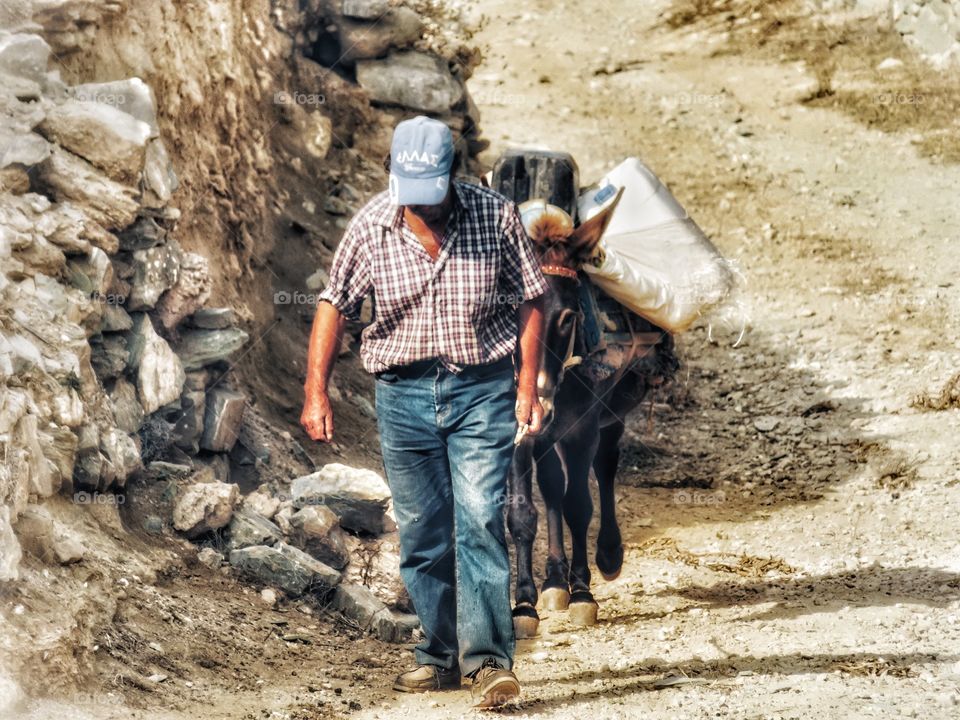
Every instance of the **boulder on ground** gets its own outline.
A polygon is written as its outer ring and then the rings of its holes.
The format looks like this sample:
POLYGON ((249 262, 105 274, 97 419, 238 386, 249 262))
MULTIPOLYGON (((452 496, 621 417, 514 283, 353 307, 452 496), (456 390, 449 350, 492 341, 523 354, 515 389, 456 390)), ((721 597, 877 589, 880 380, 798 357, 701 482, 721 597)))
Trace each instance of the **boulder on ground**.
POLYGON ((229 523, 239 496, 239 491, 236 485, 219 482, 198 482, 187 487, 179 496, 174 507, 173 522, 175 528, 192 538, 223 527, 229 523))
POLYGON ((348 618, 356 622, 363 628, 370 628, 376 614, 388 608, 367 588, 362 585, 341 584, 337 587, 333 597, 333 606, 348 618))
POLYGON ((279 509, 281 502, 279 498, 272 496, 265 487, 260 487, 255 491, 247 495, 243 499, 243 507, 259 514, 268 519, 272 519, 279 509))
POLYGON ((320 505, 303 507, 289 519, 291 529, 290 534, 293 544, 325 563, 341 570, 346 566, 350 558, 344 536, 335 513, 327 507, 320 505))
POLYGON ((206 547, 198 550, 198 560, 200 563, 213 570, 219 569, 225 557, 221 553, 210 547, 206 547))
POLYGON ((325 594, 338 584, 340 577, 338 572, 294 547, 279 542, 276 546, 254 546, 231 551, 229 558, 231 565, 244 574, 266 585, 280 588, 292 596, 298 596, 310 591, 325 594))
POLYGON ((274 523, 261 515, 246 508, 235 511, 229 525, 229 537, 228 546, 231 550, 260 545, 273 545, 282 540, 282 532, 274 523))
POLYGON ((418 617, 414 614, 399 613, 392 611, 388 608, 383 608, 373 617, 371 625, 373 633, 382 641, 393 643, 402 643, 408 641, 413 633, 420 625, 418 617))
POLYGON ((16 524, 16 534, 22 550, 46 563, 70 564, 82 560, 87 550, 75 535, 55 521, 47 509, 37 505, 30 505, 19 517, 16 524))
POLYGON ((388 486, 379 474, 371 470, 350 467, 337 463, 329 463, 315 473, 295 479, 290 488, 295 507, 300 508, 312 505, 323 505, 331 509, 338 516, 343 527, 355 531, 379 534, 391 527, 392 523, 386 513, 391 496, 388 486))

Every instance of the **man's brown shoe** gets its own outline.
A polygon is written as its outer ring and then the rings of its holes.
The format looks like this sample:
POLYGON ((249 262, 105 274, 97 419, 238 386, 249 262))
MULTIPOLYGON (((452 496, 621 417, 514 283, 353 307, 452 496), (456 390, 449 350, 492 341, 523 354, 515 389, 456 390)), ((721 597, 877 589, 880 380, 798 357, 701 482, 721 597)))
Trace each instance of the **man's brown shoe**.
POLYGON ((457 689, 461 688, 461 676, 459 667, 448 669, 433 665, 421 665, 416 668, 401 674, 396 679, 392 689, 397 691, 415 693, 442 690, 457 689))
POLYGON ((482 697, 475 707, 483 709, 499 707, 520 696, 520 684, 516 676, 512 671, 504 669, 493 658, 488 658, 473 676, 473 686, 475 695, 482 697))

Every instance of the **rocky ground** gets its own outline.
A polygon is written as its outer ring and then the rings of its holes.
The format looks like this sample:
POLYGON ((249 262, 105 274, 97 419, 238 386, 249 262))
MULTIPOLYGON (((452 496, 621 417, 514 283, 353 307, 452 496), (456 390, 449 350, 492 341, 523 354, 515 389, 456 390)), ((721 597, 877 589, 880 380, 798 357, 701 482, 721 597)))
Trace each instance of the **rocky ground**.
MULTIPOLYGON (((678 383, 635 416, 628 435, 618 506, 628 554, 620 579, 596 585, 601 620, 594 628, 572 628, 561 613, 545 616, 540 637, 520 644, 517 662, 525 699, 502 713, 522 717, 953 718, 960 712, 960 577, 954 508, 960 500, 956 375, 959 365, 956 236, 960 172, 945 141, 958 130, 917 108, 917 96, 933 108, 954 88, 917 69, 909 50, 898 43, 857 45, 878 22, 833 14, 829 28, 786 4, 722 3, 733 19, 697 3, 589 0, 583 4, 490 0, 468 10, 480 22, 484 60, 469 83, 493 146, 481 159, 490 162, 506 146, 539 145, 574 153, 586 182, 631 153, 648 162, 743 273, 738 310, 679 339, 684 366, 678 383), (840 27, 858 28, 833 49, 843 62, 826 73, 820 56, 840 27)), ((37 682, 51 698, 21 705, 22 717, 171 718, 461 717, 470 715, 470 690, 431 696, 397 696, 384 687, 410 659, 405 647, 377 641, 327 604, 267 595, 229 570, 204 566, 192 543, 125 531, 165 498, 142 493, 143 505, 80 508, 64 501, 61 517, 89 527, 99 565, 79 563, 66 575, 36 570, 32 585, 4 595, 4 618, 21 647, 34 640, 52 649, 34 661, 37 682), (73 608, 80 618, 70 625, 57 620, 73 608), (92 601, 82 590, 89 582, 100 592, 92 601)), ((379 461, 362 407, 370 388, 347 357, 341 378, 345 403, 358 407, 341 442, 353 464, 375 467, 379 461)))

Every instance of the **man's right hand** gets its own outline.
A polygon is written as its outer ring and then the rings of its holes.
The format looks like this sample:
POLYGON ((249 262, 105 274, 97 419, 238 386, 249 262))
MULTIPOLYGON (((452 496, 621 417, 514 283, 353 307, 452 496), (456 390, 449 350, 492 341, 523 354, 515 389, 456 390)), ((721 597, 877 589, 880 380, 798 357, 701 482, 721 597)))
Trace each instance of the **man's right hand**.
POLYGON ((313 440, 326 442, 330 442, 333 438, 334 426, 333 410, 328 393, 324 391, 307 391, 304 407, 300 420, 307 433, 313 440))

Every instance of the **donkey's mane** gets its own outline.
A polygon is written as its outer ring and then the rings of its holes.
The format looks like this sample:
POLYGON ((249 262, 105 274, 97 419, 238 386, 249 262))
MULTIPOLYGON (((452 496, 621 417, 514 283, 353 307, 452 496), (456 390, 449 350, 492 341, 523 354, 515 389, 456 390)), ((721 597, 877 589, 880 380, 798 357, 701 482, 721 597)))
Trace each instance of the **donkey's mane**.
POLYGON ((560 218, 548 214, 544 214, 535 220, 529 229, 531 240, 535 243, 543 245, 552 245, 558 243, 565 243, 572 233, 571 227, 560 218))

